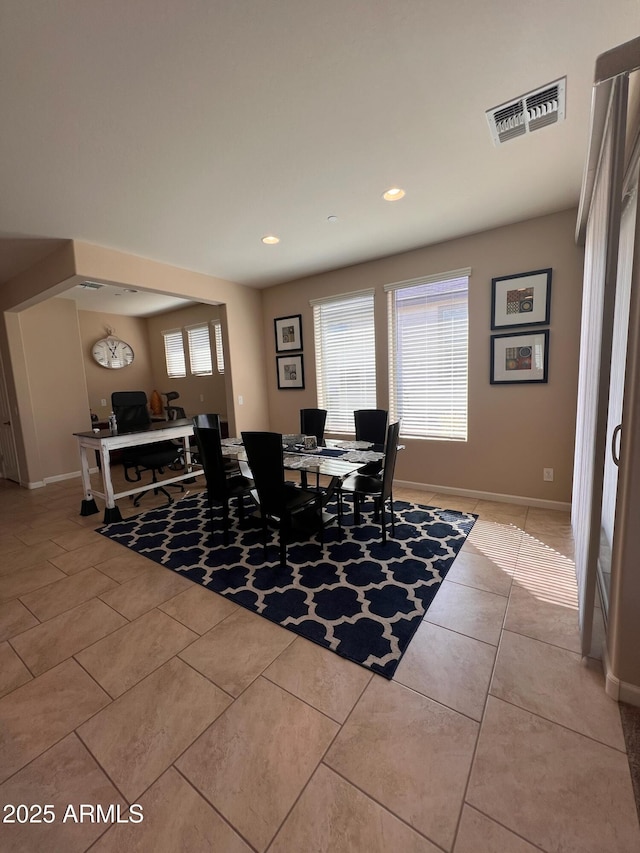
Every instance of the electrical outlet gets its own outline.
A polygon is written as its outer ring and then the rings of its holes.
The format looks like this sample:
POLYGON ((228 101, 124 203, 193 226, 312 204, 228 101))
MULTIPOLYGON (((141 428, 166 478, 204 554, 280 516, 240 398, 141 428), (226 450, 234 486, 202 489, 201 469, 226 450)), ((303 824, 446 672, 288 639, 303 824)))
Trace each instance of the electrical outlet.
POLYGON ((238 398, 238 403, 239 405, 243 405, 244 400, 242 395, 239 395, 238 398))
POLYGON ((552 468, 544 468, 543 471, 543 480, 548 482, 552 482, 554 479, 554 469, 552 468))
POLYGON ((204 402, 204 394, 200 394, 200 402, 204 402))
POLYGON ((101 399, 101 405, 102 407, 106 407, 107 403, 106 399, 102 398, 104 399, 101 399))

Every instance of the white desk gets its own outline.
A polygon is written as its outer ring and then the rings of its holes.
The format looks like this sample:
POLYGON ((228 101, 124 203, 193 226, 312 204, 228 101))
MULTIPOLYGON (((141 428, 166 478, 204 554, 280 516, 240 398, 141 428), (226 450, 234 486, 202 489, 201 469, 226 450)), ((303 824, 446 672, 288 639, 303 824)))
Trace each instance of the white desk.
POLYGON ((154 422, 144 429, 140 430, 113 433, 107 429, 96 431, 73 433, 78 441, 81 464, 81 471, 84 496, 81 507, 81 516, 88 516, 99 512, 93 496, 101 497, 105 502, 104 522, 109 523, 122 520, 121 513, 115 502, 120 498, 157 488, 158 483, 140 484, 129 490, 115 493, 111 476, 110 451, 155 443, 175 439, 182 439, 184 448, 185 472, 162 480, 161 486, 189 479, 203 472, 201 468, 193 469, 189 441, 189 437, 193 435, 193 425, 190 419, 179 420, 154 422), (100 454, 103 492, 92 489, 90 477, 89 451, 95 451, 100 454))

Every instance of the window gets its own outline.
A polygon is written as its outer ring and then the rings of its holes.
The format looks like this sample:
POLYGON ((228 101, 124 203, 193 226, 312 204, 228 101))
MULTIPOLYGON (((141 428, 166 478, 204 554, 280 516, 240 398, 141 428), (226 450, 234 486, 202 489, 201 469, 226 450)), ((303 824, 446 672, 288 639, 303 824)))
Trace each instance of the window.
POLYGON ((402 436, 467 441, 468 329, 468 280, 471 270, 467 269, 387 286, 388 299, 390 361, 390 419, 402 419, 402 436))
POLYGON ((186 327, 189 348, 190 370, 191 374, 195 376, 212 375, 212 359, 209 328, 208 324, 195 326, 186 327))
POLYGON ((222 327, 220 321, 216 321, 213 323, 215 342, 216 361, 217 371, 220 374, 224 374, 224 356, 222 332, 222 327))
POLYGON ((186 369, 183 337, 181 329, 164 331, 163 333, 167 373, 168 378, 186 377, 186 369))
POLYGON ((315 300, 310 303, 313 307, 316 362, 316 373, 318 406, 328 411, 326 426, 327 431, 349 434, 355 434, 353 411, 358 408, 376 408, 376 382, 374 316, 374 292, 370 290, 347 295, 329 300, 315 300))

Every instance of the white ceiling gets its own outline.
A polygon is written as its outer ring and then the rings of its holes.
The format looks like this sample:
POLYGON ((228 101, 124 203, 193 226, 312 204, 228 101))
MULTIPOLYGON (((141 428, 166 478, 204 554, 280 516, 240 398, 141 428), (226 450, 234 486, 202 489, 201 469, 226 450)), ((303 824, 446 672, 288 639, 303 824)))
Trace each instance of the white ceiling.
POLYGON ((71 237, 257 287, 325 271, 577 205, 586 153, 593 71, 597 55, 640 34, 640 0, 541 0, 535 3, 512 0, 312 0, 104 0, 2 0, 0 16, 0 283, 71 237), (496 148, 491 141, 485 110, 567 75, 566 121, 496 148), (401 202, 382 202, 381 193, 394 184, 407 190, 401 202), (279 246, 264 246, 259 239, 270 232, 281 236, 279 246))

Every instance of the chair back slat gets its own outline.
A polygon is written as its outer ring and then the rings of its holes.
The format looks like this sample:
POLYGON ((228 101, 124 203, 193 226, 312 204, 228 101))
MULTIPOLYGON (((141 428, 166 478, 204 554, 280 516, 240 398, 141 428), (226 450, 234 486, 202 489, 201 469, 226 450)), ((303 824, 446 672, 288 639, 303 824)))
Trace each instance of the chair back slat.
POLYGON ((212 419, 209 426, 197 426, 198 417, 194 418, 194 432, 199 454, 199 460, 202 464, 209 494, 217 501, 223 501, 228 499, 227 479, 222 451, 220 429, 212 419))
POLYGON ((309 408, 300 410, 300 430, 303 435, 315 436, 319 445, 324 441, 324 432, 327 415, 327 410, 309 408))
POLYGON ((354 410, 355 435, 357 441, 364 441, 383 446, 385 442, 387 428, 388 414, 388 410, 374 409, 354 410))
POLYGON ((266 513, 277 515, 281 512, 286 499, 285 493, 284 460, 282 434, 270 432, 242 432, 242 438, 248 462, 259 498, 261 506, 266 513))
POLYGON ((387 432, 382 483, 382 500, 385 501, 391 496, 398 446, 400 423, 398 422, 389 425, 387 432))

